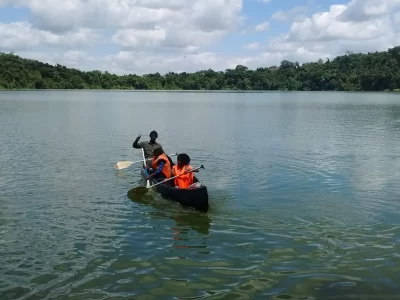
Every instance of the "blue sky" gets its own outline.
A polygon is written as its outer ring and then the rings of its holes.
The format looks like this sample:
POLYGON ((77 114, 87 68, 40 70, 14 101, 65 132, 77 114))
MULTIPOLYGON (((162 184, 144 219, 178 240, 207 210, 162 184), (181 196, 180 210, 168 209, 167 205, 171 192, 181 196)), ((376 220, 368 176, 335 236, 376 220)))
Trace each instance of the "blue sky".
POLYGON ((57 63, 86 70, 96 69, 121 74, 126 73, 175 72, 208 69, 223 70, 241 64, 253 68, 277 65, 284 59, 305 62, 335 57, 349 50, 357 52, 381 51, 400 44, 399 34, 400 22, 400 0, 301 0, 297 1, 267 0, 71 0, 0 0, 0 52, 14 52, 21 56, 51 63, 57 63))

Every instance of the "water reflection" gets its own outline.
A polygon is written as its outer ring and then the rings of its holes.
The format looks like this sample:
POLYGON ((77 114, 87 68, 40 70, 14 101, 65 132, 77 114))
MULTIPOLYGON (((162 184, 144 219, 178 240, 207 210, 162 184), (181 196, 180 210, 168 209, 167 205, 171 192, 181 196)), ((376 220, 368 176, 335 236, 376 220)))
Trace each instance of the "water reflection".
POLYGON ((400 299, 400 226, 399 222, 400 138, 400 107, 397 96, 387 100, 388 94, 328 93, 283 93, 247 94, 113 93, 111 106, 109 93, 87 92, 27 93, 22 97, 35 98, 34 104, 23 99, 1 102, 0 130, 0 166, 0 299, 118 299, 122 298, 149 299, 191 298, 226 299, 400 299), (204 162, 207 171, 199 174, 201 181, 208 186, 211 206, 207 214, 184 208, 175 202, 163 199, 152 190, 142 197, 126 197, 126 191, 134 186, 144 186, 139 174, 140 164, 116 172, 113 166, 117 160, 141 160, 141 153, 132 149, 131 144, 138 131, 146 132, 146 114, 132 116, 132 111, 147 111, 151 104, 152 116, 159 121, 156 128, 169 153, 177 151, 190 153, 194 166, 204 162), (183 122, 186 130, 171 130, 180 127, 183 122), (20 164, 8 163, 12 157, 20 164), (108 118, 111 109, 115 117, 108 118))
POLYGON ((150 191, 144 195, 139 195, 132 193, 133 189, 130 189, 127 194, 128 198, 134 202, 142 205, 151 206, 151 207, 159 210, 155 211, 151 211, 146 214, 153 218, 169 218, 175 221, 177 227, 173 227, 177 235, 186 231, 185 226, 201 234, 208 235, 211 225, 211 219, 208 214, 196 211, 189 208, 183 208, 178 204, 172 201, 164 199, 150 191))
POLYGON ((336 282, 330 282, 325 279, 326 283, 321 282, 317 294, 317 299, 335 300, 348 299, 389 299, 391 300, 400 299, 400 290, 394 282, 389 282, 385 279, 386 280, 382 280, 382 286, 378 286, 370 283, 371 282, 358 282, 357 285, 355 283, 346 281, 336 282))

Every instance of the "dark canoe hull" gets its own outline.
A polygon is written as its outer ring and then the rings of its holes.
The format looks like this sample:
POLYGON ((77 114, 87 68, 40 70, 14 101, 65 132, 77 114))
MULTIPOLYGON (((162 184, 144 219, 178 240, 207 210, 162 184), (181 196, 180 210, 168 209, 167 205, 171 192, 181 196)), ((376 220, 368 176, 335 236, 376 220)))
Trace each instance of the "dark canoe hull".
MULTIPOLYGON (((179 189, 171 186, 167 184, 160 184, 154 187, 154 188, 163 198, 173 200, 179 203, 183 206, 187 207, 191 207, 201 211, 208 211, 209 205, 208 192, 206 186, 202 186, 198 188, 179 189)), ((155 179, 151 179, 149 184, 153 185, 161 181, 155 179)), ((145 181, 146 176, 142 167, 141 174, 144 181, 145 181)), ((199 182, 195 176, 195 182, 199 182)))

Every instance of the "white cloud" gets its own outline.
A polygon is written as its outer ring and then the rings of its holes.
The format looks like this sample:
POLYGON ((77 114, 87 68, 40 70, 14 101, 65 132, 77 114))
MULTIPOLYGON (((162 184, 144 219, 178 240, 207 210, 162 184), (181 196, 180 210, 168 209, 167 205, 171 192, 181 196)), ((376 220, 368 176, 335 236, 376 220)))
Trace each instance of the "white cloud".
POLYGON ((345 10, 338 16, 338 19, 344 22, 361 22, 366 21, 386 15, 392 11, 395 8, 400 5, 400 1, 398 0, 352 0, 347 6, 345 10))
POLYGON ((163 0, 138 0, 137 3, 140 6, 157 9, 162 8, 175 9, 179 9, 183 8, 187 4, 187 0, 171 0, 167 1, 163 0))
POLYGON ((55 64, 59 64, 84 70, 91 70, 95 69, 97 64, 99 63, 94 57, 83 51, 79 51, 71 50, 63 52, 37 52, 26 50, 28 51, 19 51, 15 53, 23 57, 40 61, 55 65, 55 64))
POLYGON ((0 48, 4 51, 15 51, 23 49, 29 49, 36 46, 43 45, 48 45, 70 47, 76 47, 88 45, 100 37, 92 30, 83 28, 73 32, 67 32, 63 34, 57 34, 33 28, 29 23, 23 22, 17 22, 15 23, 4 24, 0 23, 0 48))
POLYGON ((86 53, 87 52, 79 51, 74 51, 70 50, 72 51, 68 51, 63 54, 63 59, 65 63, 71 66, 80 66, 80 63, 81 65, 83 61, 88 61, 93 62, 94 60, 94 58, 86 53))
POLYGON ((242 0, 192 0, 188 1, 180 0, 165 1, 157 0, 70 0, 66 1, 54 0, 15 0, 12 4, 29 8, 32 14, 30 23, 26 23, 18 28, 13 26, 13 35, 2 33, 2 42, 15 50, 24 49, 26 45, 33 46, 43 43, 47 45, 84 45, 86 40, 91 41, 87 44, 94 45, 95 32, 112 32, 111 42, 115 43, 124 50, 143 50, 166 51, 170 50, 188 52, 196 51, 215 42, 231 31, 238 30, 243 21, 241 14, 242 6, 242 0), (24 42, 18 42, 23 36, 24 42), (69 41, 63 40, 64 36, 69 41), (28 41, 30 35, 32 40, 28 41))
POLYGON ((250 57, 244 60, 250 65, 254 65, 254 61, 263 62, 269 62, 273 58, 278 61, 274 62, 278 64, 280 59, 286 59, 299 62, 316 61, 320 58, 334 58, 335 56, 344 54, 348 50, 358 52, 383 51, 400 44, 400 13, 397 9, 399 5, 399 0, 388 1, 382 0, 364 1, 354 0, 345 5, 332 5, 328 11, 316 13, 309 17, 292 22, 289 32, 278 37, 268 40, 266 48, 266 52, 256 57, 250 57), (351 18, 351 12, 358 14, 353 18, 351 18), (377 9, 372 11, 373 3, 377 9), (361 12, 364 17, 360 17, 361 12))
POLYGON ((326 53, 314 51, 303 48, 295 50, 277 52, 273 51, 266 52, 251 56, 225 56, 210 52, 191 53, 178 55, 172 52, 168 53, 152 53, 141 51, 121 51, 116 54, 94 57, 82 52, 75 53, 71 51, 61 54, 57 52, 44 54, 45 53, 23 52, 17 54, 53 64, 57 63, 73 67, 78 67, 83 70, 90 70, 97 69, 118 74, 142 74, 159 72, 163 74, 171 71, 176 72, 194 72, 211 68, 217 71, 232 68, 239 64, 245 65, 251 68, 264 67, 268 67, 272 65, 279 65, 282 60, 299 61, 299 62, 310 61, 317 61, 319 57, 325 57, 326 53))
POLYGON ((223 31, 216 31, 208 32, 192 29, 188 29, 182 28, 182 29, 171 27, 164 29, 158 27, 151 30, 124 29, 118 31, 113 35, 112 40, 113 42, 118 44, 125 49, 145 49, 158 51, 162 50, 167 51, 171 50, 175 51, 179 50, 191 52, 197 50, 201 47, 208 45, 222 37, 226 33, 223 31))
POLYGON ((92 68, 113 71, 120 73, 129 72, 143 73, 160 71, 181 70, 215 67, 220 66, 224 68, 228 63, 214 53, 208 52, 203 48, 216 42, 230 31, 238 30, 243 21, 241 14, 243 0, 173 0, 169 1, 153 0, 71 0, 67 1, 53 0, 13 0, 12 5, 27 7, 31 12, 30 23, 0 24, 0 50, 14 52, 51 63, 60 63, 70 66, 78 66, 86 70, 92 68), (97 32, 110 36, 108 43, 115 43, 123 51, 99 57, 92 56, 75 47, 94 46, 100 40, 97 32), (35 49, 46 45, 46 51, 43 55, 35 49), (54 47, 66 47, 69 51, 64 52, 54 47))
MULTIPOLYGON (((32 12, 34 25, 41 29, 57 32, 71 30, 83 27, 100 29, 151 25, 157 22, 162 22, 171 19, 177 19, 182 14, 179 9, 180 5, 163 5, 160 7, 154 7, 155 1, 151 1, 147 5, 145 1, 119 0, 71 0, 67 1, 51 0, 15 0, 18 4, 29 8, 32 12)), ((177 4, 178 0, 173 2, 177 4)))
POLYGON ((279 21, 285 21, 291 19, 297 19, 295 20, 302 18, 307 13, 308 9, 308 7, 306 6, 296 6, 290 10, 286 11, 281 10, 279 11, 278 11, 272 15, 272 19, 279 21))
MULTIPOLYGON (((81 68, 85 70, 96 69, 106 70, 120 74, 127 73, 136 73, 194 71, 211 68, 221 70, 233 67, 237 64, 244 64, 252 68, 262 66, 279 65, 283 59, 300 62, 313 61, 342 54, 347 50, 361 52, 383 50, 400 44, 400 0, 352 0, 347 4, 333 5, 326 11, 322 11, 309 16, 304 15, 311 4, 295 7, 289 11, 280 11, 272 16, 276 20, 291 20, 292 24, 286 33, 268 40, 256 40, 243 46, 243 40, 228 46, 242 50, 243 54, 232 55, 212 52, 208 47, 214 45, 230 32, 236 32, 240 38, 249 33, 268 30, 270 23, 264 22, 254 27, 248 24, 243 27, 242 0, 173 0, 169 1, 153 0, 18 0, 8 1, 0 0, 0 4, 12 4, 27 7, 32 13, 29 22, 19 22, 8 24, 0 24, 0 51, 14 51, 23 55, 52 63, 58 63, 81 68), (107 42, 102 45, 102 52, 108 53, 98 57, 90 52, 90 48, 100 41, 107 42), (258 49, 253 55, 243 49, 251 50, 258 49), (115 47, 108 47, 112 42, 115 47)), ((262 2, 270 1, 252 0, 262 2)))
POLYGON ((286 50, 279 51, 267 50, 266 52, 253 56, 243 57, 232 60, 237 64, 241 64, 253 69, 260 67, 268 67, 274 65, 278 65, 279 67, 281 61, 286 60, 293 61, 297 61, 301 63, 306 62, 313 61, 317 61, 321 57, 326 57, 327 53, 316 51, 312 51, 308 49, 304 48, 291 48, 286 50))
POLYGON ((388 18, 379 18, 374 20, 357 22, 353 21, 341 21, 339 17, 348 8, 344 5, 335 5, 331 7, 329 12, 318 13, 309 18, 307 18, 302 21, 293 23, 290 30, 289 37, 290 40, 299 41, 307 41, 330 40, 336 39, 347 40, 364 40, 376 38, 386 34, 387 31, 390 26, 388 18))
POLYGON ((269 22, 265 22, 267 21, 263 22, 255 26, 255 30, 259 32, 266 31, 268 30, 270 26, 269 22))
MULTIPOLYGON (((393 9, 398 5, 399 1, 395 0, 391 2, 391 10, 384 14, 373 14, 373 18, 360 17, 358 12, 367 12, 371 1, 361 2, 357 0, 353 0, 347 5, 332 5, 329 11, 317 13, 312 16, 301 21, 294 22, 285 38, 287 41, 307 43, 308 42, 320 42, 339 41, 345 44, 349 42, 354 42, 362 41, 367 43, 372 40, 380 41, 387 40, 394 38, 393 43, 398 39, 395 33, 398 29, 399 24, 396 20, 397 11, 393 9), (356 11, 357 16, 353 19, 348 19, 351 11, 356 11), (358 5, 356 10, 354 5, 358 5)), ((392 44, 385 42, 386 46, 392 44)), ((382 4, 385 1, 381 0, 382 4)))
POLYGON ((52 64, 60 64, 72 67, 76 67, 82 70, 88 71, 97 69, 121 75, 126 74, 142 74, 159 72, 163 74, 171 71, 176 72, 193 72, 208 69, 212 67, 218 70, 224 70, 227 68, 234 68, 237 64, 235 59, 231 59, 223 57, 211 52, 202 52, 177 55, 176 53, 156 53, 150 54, 144 51, 121 51, 117 53, 103 56, 92 56, 85 52, 80 51, 50 52, 19 51, 17 54, 23 57, 34 59, 52 64))
POLYGON ((124 29, 117 31, 115 35, 112 37, 112 41, 119 44, 124 47, 133 47, 133 48, 137 47, 158 46, 161 42, 165 40, 166 36, 166 30, 159 28, 155 28, 151 30, 124 29))
POLYGON ((250 43, 244 46, 245 49, 249 49, 254 50, 260 48, 260 44, 257 42, 253 42, 255 43, 250 43))
POLYGON ((111 65, 111 72, 115 72, 119 74, 123 74, 132 73, 141 74, 155 72, 165 73, 170 71, 179 72, 192 72, 207 69, 213 66, 214 68, 223 70, 228 67, 233 67, 233 65, 226 60, 219 58, 216 53, 206 52, 186 54, 178 56, 173 53, 162 53, 149 55, 147 52, 136 52, 122 51, 114 55, 108 55, 104 60, 106 70, 111 65))
POLYGON ((169 24, 179 24, 183 26, 196 28, 200 30, 208 31, 219 30, 227 30, 235 25, 240 16, 242 8, 242 0, 192 0, 188 1, 178 0, 169 1, 153 0, 71 0, 67 1, 53 0, 16 0, 15 4, 23 5, 29 8, 33 15, 34 24, 41 29, 58 32, 84 27, 101 29, 108 28, 133 28, 138 29, 151 28, 155 25, 162 27, 169 24))
POLYGON ((242 0, 198 0, 191 6, 189 0, 188 4, 191 9, 188 14, 185 15, 185 18, 190 19, 193 17, 194 23, 198 29, 206 31, 214 31, 227 30, 236 26, 236 24, 242 19, 238 16, 242 9, 242 0))

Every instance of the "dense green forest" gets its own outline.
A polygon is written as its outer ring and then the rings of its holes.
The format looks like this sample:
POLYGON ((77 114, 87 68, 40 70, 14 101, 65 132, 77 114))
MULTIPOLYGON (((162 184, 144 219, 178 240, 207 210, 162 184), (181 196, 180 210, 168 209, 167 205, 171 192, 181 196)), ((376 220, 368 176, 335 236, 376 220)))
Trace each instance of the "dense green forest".
POLYGON ((390 91, 400 89, 400 46, 389 49, 385 52, 377 52, 365 54, 348 52, 331 60, 306 63, 300 65, 298 62, 282 61, 280 66, 260 67, 255 70, 250 70, 245 66, 239 65, 234 69, 228 69, 223 72, 217 72, 210 69, 191 73, 175 73, 171 72, 164 75, 158 73, 139 76, 130 74, 121 76, 99 71, 85 72, 59 65, 52 65, 33 60, 22 58, 13 54, 0 53, 0 89, 141 89, 164 90, 280 90, 325 91, 329 90, 344 91, 390 91))

